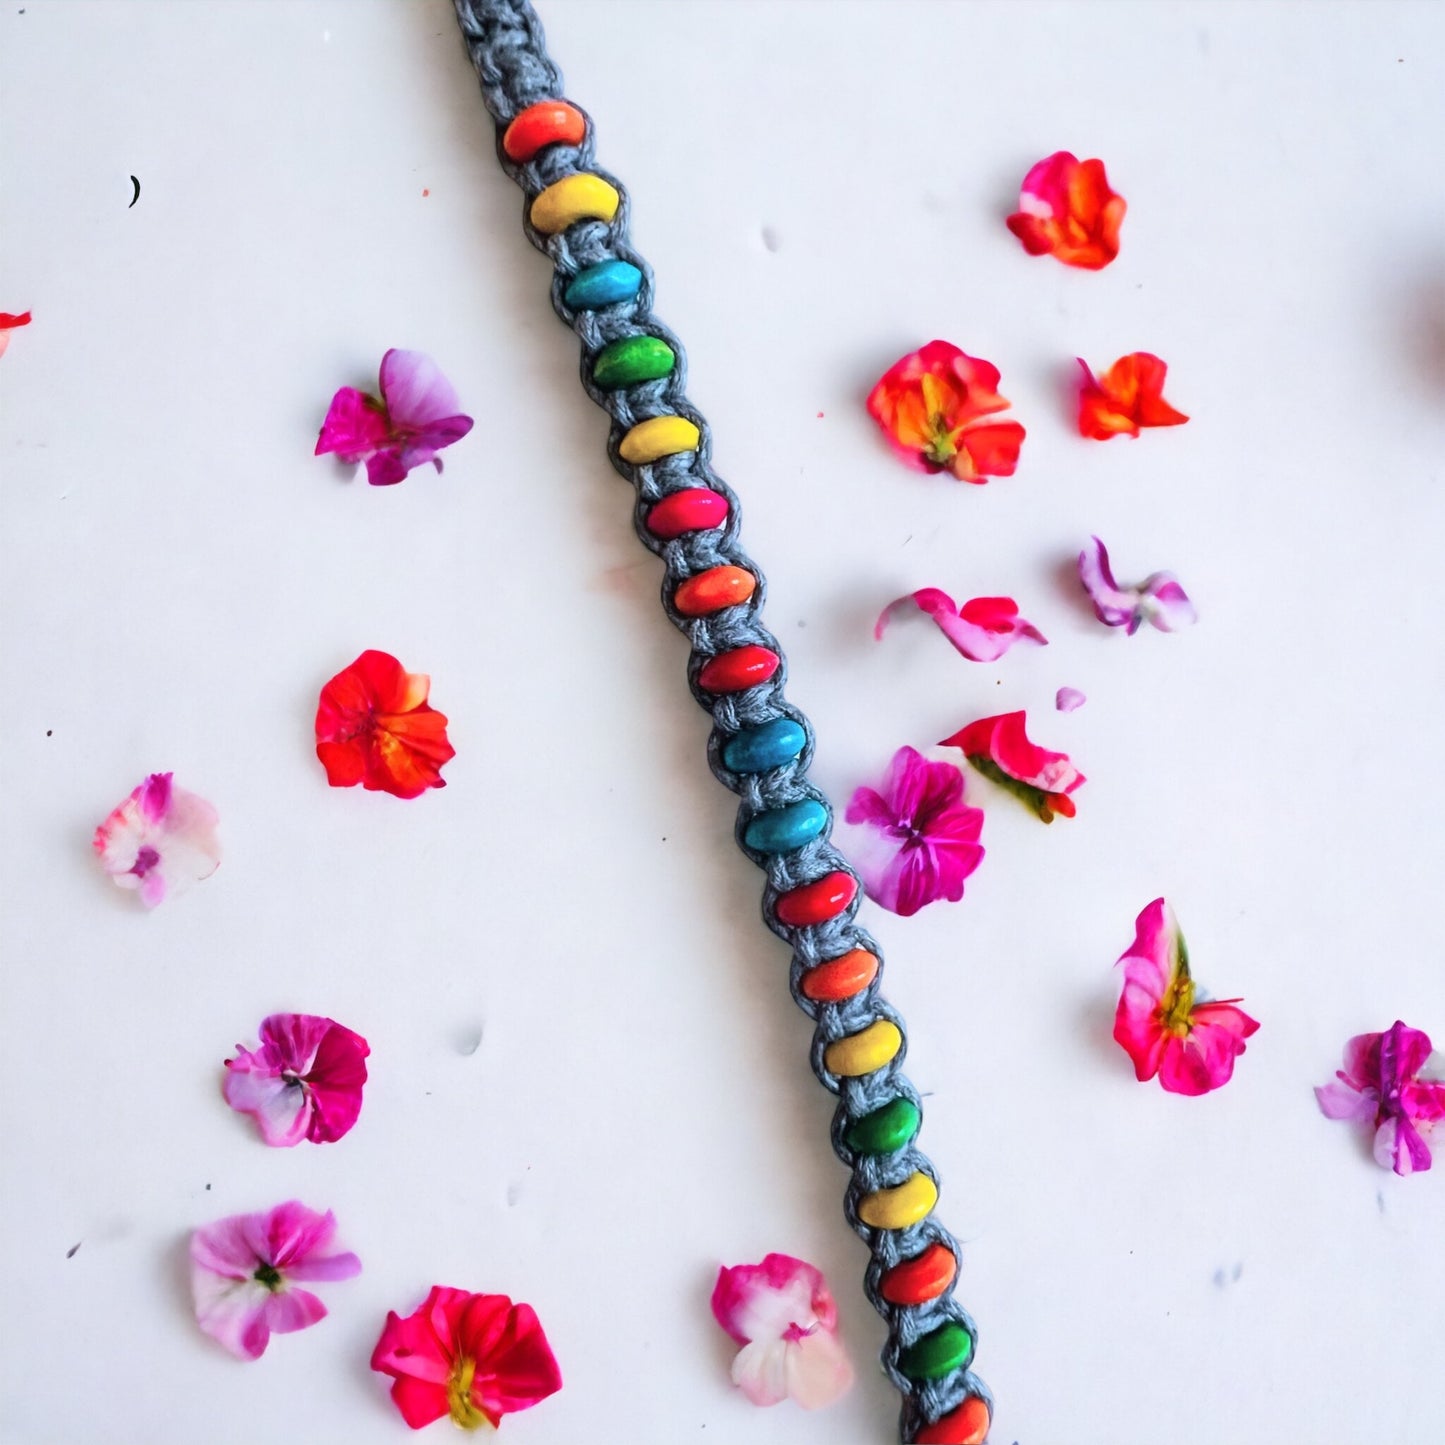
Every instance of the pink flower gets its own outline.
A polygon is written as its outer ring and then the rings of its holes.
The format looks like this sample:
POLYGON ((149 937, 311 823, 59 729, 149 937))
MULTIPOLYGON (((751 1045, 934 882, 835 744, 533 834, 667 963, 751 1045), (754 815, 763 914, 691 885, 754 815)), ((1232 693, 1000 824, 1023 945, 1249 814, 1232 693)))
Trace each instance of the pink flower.
POLYGON ((1090 599, 1099 620, 1112 627, 1124 626, 1131 637, 1146 620, 1157 629, 1171 632, 1194 623, 1197 615, 1189 598, 1172 573, 1165 571, 1153 573, 1137 586, 1121 588, 1113 578, 1106 546, 1096 535, 1079 555, 1078 569, 1081 582, 1090 599))
POLYGON ((929 762, 906 745, 895 753, 880 792, 861 786, 852 796, 845 815, 847 823, 867 825, 853 854, 868 896, 887 910, 908 917, 939 898, 957 902, 964 894, 964 882, 985 855, 979 841, 983 812, 963 803, 963 775, 953 764, 929 762))
POLYGON ((143 903, 151 908, 215 873, 220 861, 216 809, 203 798, 173 785, 171 772, 149 775, 97 828, 92 842, 104 869, 119 887, 138 890, 143 903))
POLYGON ((293 1147, 304 1138, 319 1143, 337 1141, 355 1124, 361 1106, 369 1046, 364 1038, 328 1018, 302 1014, 274 1014, 260 1024, 261 1046, 253 1052, 238 1044, 236 1058, 226 1060, 225 1098, 232 1108, 254 1117, 266 1144, 273 1146, 293 1147))
POLYGON ((853 1370, 836 1333, 838 1311, 822 1274, 815 1267, 788 1255, 772 1253, 759 1264, 721 1268, 710 1303, 718 1324, 742 1347, 731 1369, 732 1379, 754 1405, 774 1405, 789 1396, 805 1409, 823 1408, 841 1397, 853 1383, 853 1370))
POLYGON ((1055 702, 1057 710, 1063 712, 1071 712, 1083 706, 1087 699, 1082 691, 1065 685, 1057 690, 1055 702))
POLYGON ((1023 639, 1045 645, 1048 641, 1037 628, 1020 617, 1017 605, 1012 598, 974 598, 958 607, 949 595, 937 588, 924 588, 892 601, 880 615, 875 625, 875 639, 881 640, 892 613, 912 604, 932 619, 958 652, 970 660, 985 662, 997 661, 1016 641, 1023 639))
POLYGON ((1432 1056, 1431 1040, 1425 1033, 1398 1021, 1386 1032, 1357 1035, 1346 1044, 1343 1070, 1337 1071, 1336 1081, 1315 1090, 1320 1108, 1328 1118, 1367 1121, 1374 1129, 1374 1159, 1402 1176, 1430 1169, 1432 1158, 1427 1140, 1435 1124, 1445 1117, 1445 1080, 1439 1055, 1432 1056))
POLYGON ((369 483, 379 486, 402 482, 412 469, 431 462, 439 473, 443 465, 436 453, 464 437, 472 429, 473 419, 460 412, 457 394, 431 358, 420 352, 391 349, 384 354, 380 369, 380 399, 346 386, 335 394, 322 427, 314 454, 336 453, 347 464, 366 463, 369 483))
POLYGON ((22 313, 16 314, 0 312, 0 355, 3 355, 9 344, 11 331, 30 324, 32 319, 31 314, 28 310, 22 313))
POLYGON ((1231 1079, 1236 1057, 1245 1051, 1245 1042, 1260 1026, 1235 1005, 1238 999, 1198 1004, 1184 939, 1164 898, 1151 902, 1137 917, 1135 943, 1117 962, 1125 968, 1124 985, 1115 1015, 1114 1038, 1132 1059, 1139 1082, 1157 1077, 1165 1091, 1194 1096, 1219 1088, 1231 1079))
POLYGON ((1009 216, 1006 223, 1030 255, 1050 254, 1067 265, 1098 270, 1109 264, 1118 254, 1120 228, 1127 209, 1124 198, 1111 190, 1102 160, 1078 160, 1071 152, 1059 151, 1033 165, 1022 182, 1018 213, 1009 216))
POLYGON ((417 1430, 447 1415, 461 1428, 497 1427, 503 1415, 530 1408, 562 1387, 560 1370, 534 1310, 503 1295, 477 1294, 434 1285, 424 1303, 404 1320, 390 1311, 371 1359, 371 1369, 392 1377, 391 1396, 409 1427, 417 1430))
POLYGON ((326 1306, 310 1291, 293 1287, 294 1282, 321 1282, 353 1278, 362 1268, 357 1255, 334 1249, 335 1221, 330 1211, 320 1214, 293 1200, 267 1211, 228 1217, 194 1231, 190 1241, 191 1285, 199 1328, 241 1359, 260 1358, 272 1333, 288 1333, 306 1328, 327 1316, 326 1306))
POLYGON ((977 720, 939 743, 960 748, 972 766, 996 783, 1022 799, 1047 824, 1057 815, 1075 817, 1076 807, 1069 795, 1086 781, 1065 754, 1049 751, 1031 743, 1026 734, 1026 712, 1022 710, 977 720))

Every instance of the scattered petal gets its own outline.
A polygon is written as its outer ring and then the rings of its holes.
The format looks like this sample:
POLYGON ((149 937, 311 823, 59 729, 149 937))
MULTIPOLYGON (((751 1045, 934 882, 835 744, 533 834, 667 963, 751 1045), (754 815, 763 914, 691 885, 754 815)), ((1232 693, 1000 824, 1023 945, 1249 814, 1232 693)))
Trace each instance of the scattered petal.
POLYGON ((1079 554, 1078 569, 1080 580, 1093 605, 1096 617, 1110 627, 1126 627, 1126 635, 1132 636, 1145 620, 1160 631, 1172 632, 1194 623, 1198 619, 1193 604, 1172 572, 1164 571, 1152 573, 1140 584, 1122 588, 1113 577, 1107 550, 1101 539, 1095 535, 1079 554))
POLYGON ((122 888, 137 890, 143 903, 151 908, 213 874, 220 864, 220 847, 216 832, 218 817, 215 807, 201 797, 173 785, 172 772, 149 775, 97 828, 92 842, 105 872, 122 888))
POLYGON ((924 588, 892 601, 875 623, 874 637, 880 641, 894 612, 911 604, 931 618, 959 653, 972 661, 995 662, 1017 641, 1024 640, 1046 645, 1047 640, 1037 628, 1020 617, 1017 605, 1012 598, 974 598, 958 607, 949 595, 937 588, 924 588))
POLYGON ((1007 224, 1030 255, 1050 254, 1069 266, 1098 270, 1109 264, 1119 253, 1119 234, 1127 202, 1110 188, 1102 160, 1094 159, 1080 161, 1068 151, 1057 152, 1036 164, 1022 182, 1018 212, 1007 218, 1007 224))
POLYGON ((1120 358, 1098 379, 1083 358, 1076 358, 1083 373, 1078 424, 1080 435, 1103 441, 1122 434, 1137 438, 1142 428, 1176 426, 1187 422, 1190 418, 1168 404, 1161 395, 1168 367, 1159 357, 1147 352, 1136 352, 1120 358))
POLYGON ((1026 712, 1022 710, 975 721, 942 741, 939 746, 959 747, 974 768, 1023 800, 1047 824, 1057 815, 1075 817, 1076 807, 1069 795, 1086 781, 1064 753, 1052 752, 1032 744, 1026 734, 1026 712))
POLYGON ((9 344, 11 331, 30 324, 32 319, 31 312, 27 310, 23 313, 15 314, 0 312, 0 355, 3 355, 9 344))
POLYGON ((1065 686, 1058 689, 1056 696, 1056 710, 1063 712, 1072 712, 1083 706, 1087 699, 1085 694, 1081 691, 1072 687, 1065 686))

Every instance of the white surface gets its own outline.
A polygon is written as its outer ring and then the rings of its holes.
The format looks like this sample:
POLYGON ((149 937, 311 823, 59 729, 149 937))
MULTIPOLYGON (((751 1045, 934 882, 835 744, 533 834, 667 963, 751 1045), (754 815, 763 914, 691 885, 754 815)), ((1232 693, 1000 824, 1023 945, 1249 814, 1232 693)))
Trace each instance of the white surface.
MULTIPOLYGON (((536 1304, 567 1377, 561 1395, 502 1427, 513 1442, 887 1442, 897 1399, 871 1365, 882 1331, 857 1288, 866 1255, 839 1218, 844 1173, 826 1147, 830 1100, 807 1073, 808 1022, 786 999, 784 949, 755 922, 759 878, 731 844, 733 801, 705 772, 705 728, 604 446, 606 422, 575 384, 575 341, 549 312, 546 263, 527 246, 447 4, 60 4, 6 6, 4 309, 36 312, 0 364, 5 436, 4 1202, 0 1436, 8 1445, 391 1442, 407 1437, 367 1359, 386 1309, 409 1310, 433 1281, 510 1292, 536 1304), (335 1211, 366 1273, 326 1291, 332 1318, 242 1367, 195 1333, 184 1288, 184 1237, 197 1222, 293 1196, 335 1211), (862 1382, 833 1412, 755 1411, 733 1393, 706 1300, 715 1267, 777 1248, 818 1261, 834 1283, 862 1382), (445 790, 413 803, 327 788, 308 735, 319 684, 368 645, 429 673, 458 750, 445 790), (337 1146, 272 1152, 219 1099, 219 1061, 271 1009, 326 1011, 369 1036, 373 1070, 359 1127, 337 1146), (309 455, 331 390, 368 382, 389 344, 434 353, 478 421, 441 476, 370 490, 309 455), (149 917, 99 876, 87 853, 92 826, 149 770, 167 768, 220 806, 227 860, 214 880, 149 917)), ((571 93, 598 118, 602 160, 633 188, 636 243, 658 268, 660 311, 690 347, 691 394, 712 420, 803 705, 820 731, 816 778, 840 801, 906 741, 922 747, 978 714, 1027 705, 1037 738, 1070 751, 1088 775, 1077 820, 1047 829, 976 779, 989 855, 962 902, 902 921, 865 909, 887 949, 951 1225, 967 1243, 964 1281, 1003 1445, 1438 1445, 1445 1169, 1401 1182, 1313 1104, 1348 1035, 1402 1018, 1445 1038, 1439 945, 1442 487, 1445 6, 551 4, 544 15, 571 93), (1223 1093, 1187 1101, 1136 1084, 1107 1027, 1135 912, 1162 891, 1176 904, 1204 984, 1242 997, 1264 1025, 1223 1093), (977 489, 909 474, 879 444, 860 398, 894 357, 937 334, 995 361, 1029 435, 1019 476, 977 489), (1001 224, 1026 166, 1060 146, 1103 157, 1130 206, 1119 262, 1097 276, 1026 257, 1001 224), (1163 354, 1187 429, 1098 446, 1071 433, 1072 356, 1103 364, 1136 347, 1163 354), (870 640, 880 604, 916 585, 1016 596, 1053 645, 975 667, 922 623, 870 640), (1200 605, 1195 631, 1124 639, 1089 619, 1065 565, 1090 530, 1106 537, 1124 576, 1172 566, 1200 605), (1089 692, 1082 712, 1052 712, 1060 683, 1089 692)))

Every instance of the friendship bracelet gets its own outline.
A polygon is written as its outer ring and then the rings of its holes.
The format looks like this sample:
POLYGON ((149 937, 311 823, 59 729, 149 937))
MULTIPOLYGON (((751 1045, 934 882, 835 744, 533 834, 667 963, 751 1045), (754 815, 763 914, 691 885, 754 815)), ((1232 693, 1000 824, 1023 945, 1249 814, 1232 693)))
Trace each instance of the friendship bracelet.
POLYGON ((628 244, 628 192, 595 164, 593 126, 584 112, 563 98, 561 74, 546 53, 540 22, 527 0, 453 0, 496 132, 500 164, 525 192, 524 230, 554 264, 553 305, 581 340, 581 384, 612 419, 609 453, 614 466, 636 489, 635 526, 641 541, 665 563, 662 606, 692 646, 688 677, 694 697, 713 717, 708 756, 714 775, 739 798, 737 844, 766 874, 763 919, 793 950, 789 984, 795 1001, 816 1023, 810 1063, 821 1084, 838 1096, 831 1143, 851 1172, 845 1215, 872 1252, 863 1289, 888 1326, 882 1366, 904 1397, 899 1436, 908 1445, 979 1445, 992 1416, 989 1392, 972 1370, 976 1326, 953 1297, 960 1248, 933 1213, 939 1194, 937 1172, 915 1142, 921 1123, 920 1096, 902 1072, 906 1043, 903 1022, 879 992, 882 954, 856 920, 859 877, 830 842, 832 807, 806 777, 814 746, 812 725, 783 695, 787 667, 778 643, 760 622, 766 579, 740 547, 738 499, 711 468, 711 435, 706 421, 685 397, 685 354, 679 341, 652 315, 653 279, 649 266, 628 244))

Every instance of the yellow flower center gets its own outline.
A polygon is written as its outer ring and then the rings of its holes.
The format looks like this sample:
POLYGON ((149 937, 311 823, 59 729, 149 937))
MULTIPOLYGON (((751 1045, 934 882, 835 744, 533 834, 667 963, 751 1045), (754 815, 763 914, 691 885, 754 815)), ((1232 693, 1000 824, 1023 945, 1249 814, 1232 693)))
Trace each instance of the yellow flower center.
POLYGON ((927 417, 928 444, 925 450, 929 460, 940 465, 945 465, 958 453, 954 430, 949 424, 945 411, 951 400, 934 376, 924 375, 920 380, 920 387, 927 417))
POLYGON ((471 1389, 476 1371, 476 1362, 469 1357, 462 1357, 453 1368, 447 1383, 448 1402, 451 1418, 458 1427, 469 1430, 474 1430, 491 1424, 486 1416, 476 1407, 471 1398, 471 1389))
POLYGON ((1163 1027, 1180 1038, 1186 1037, 1192 1029, 1191 1016, 1194 1002, 1195 990, 1188 964, 1187 951, 1180 937, 1178 965, 1173 978, 1161 999, 1159 1013, 1163 1027))

